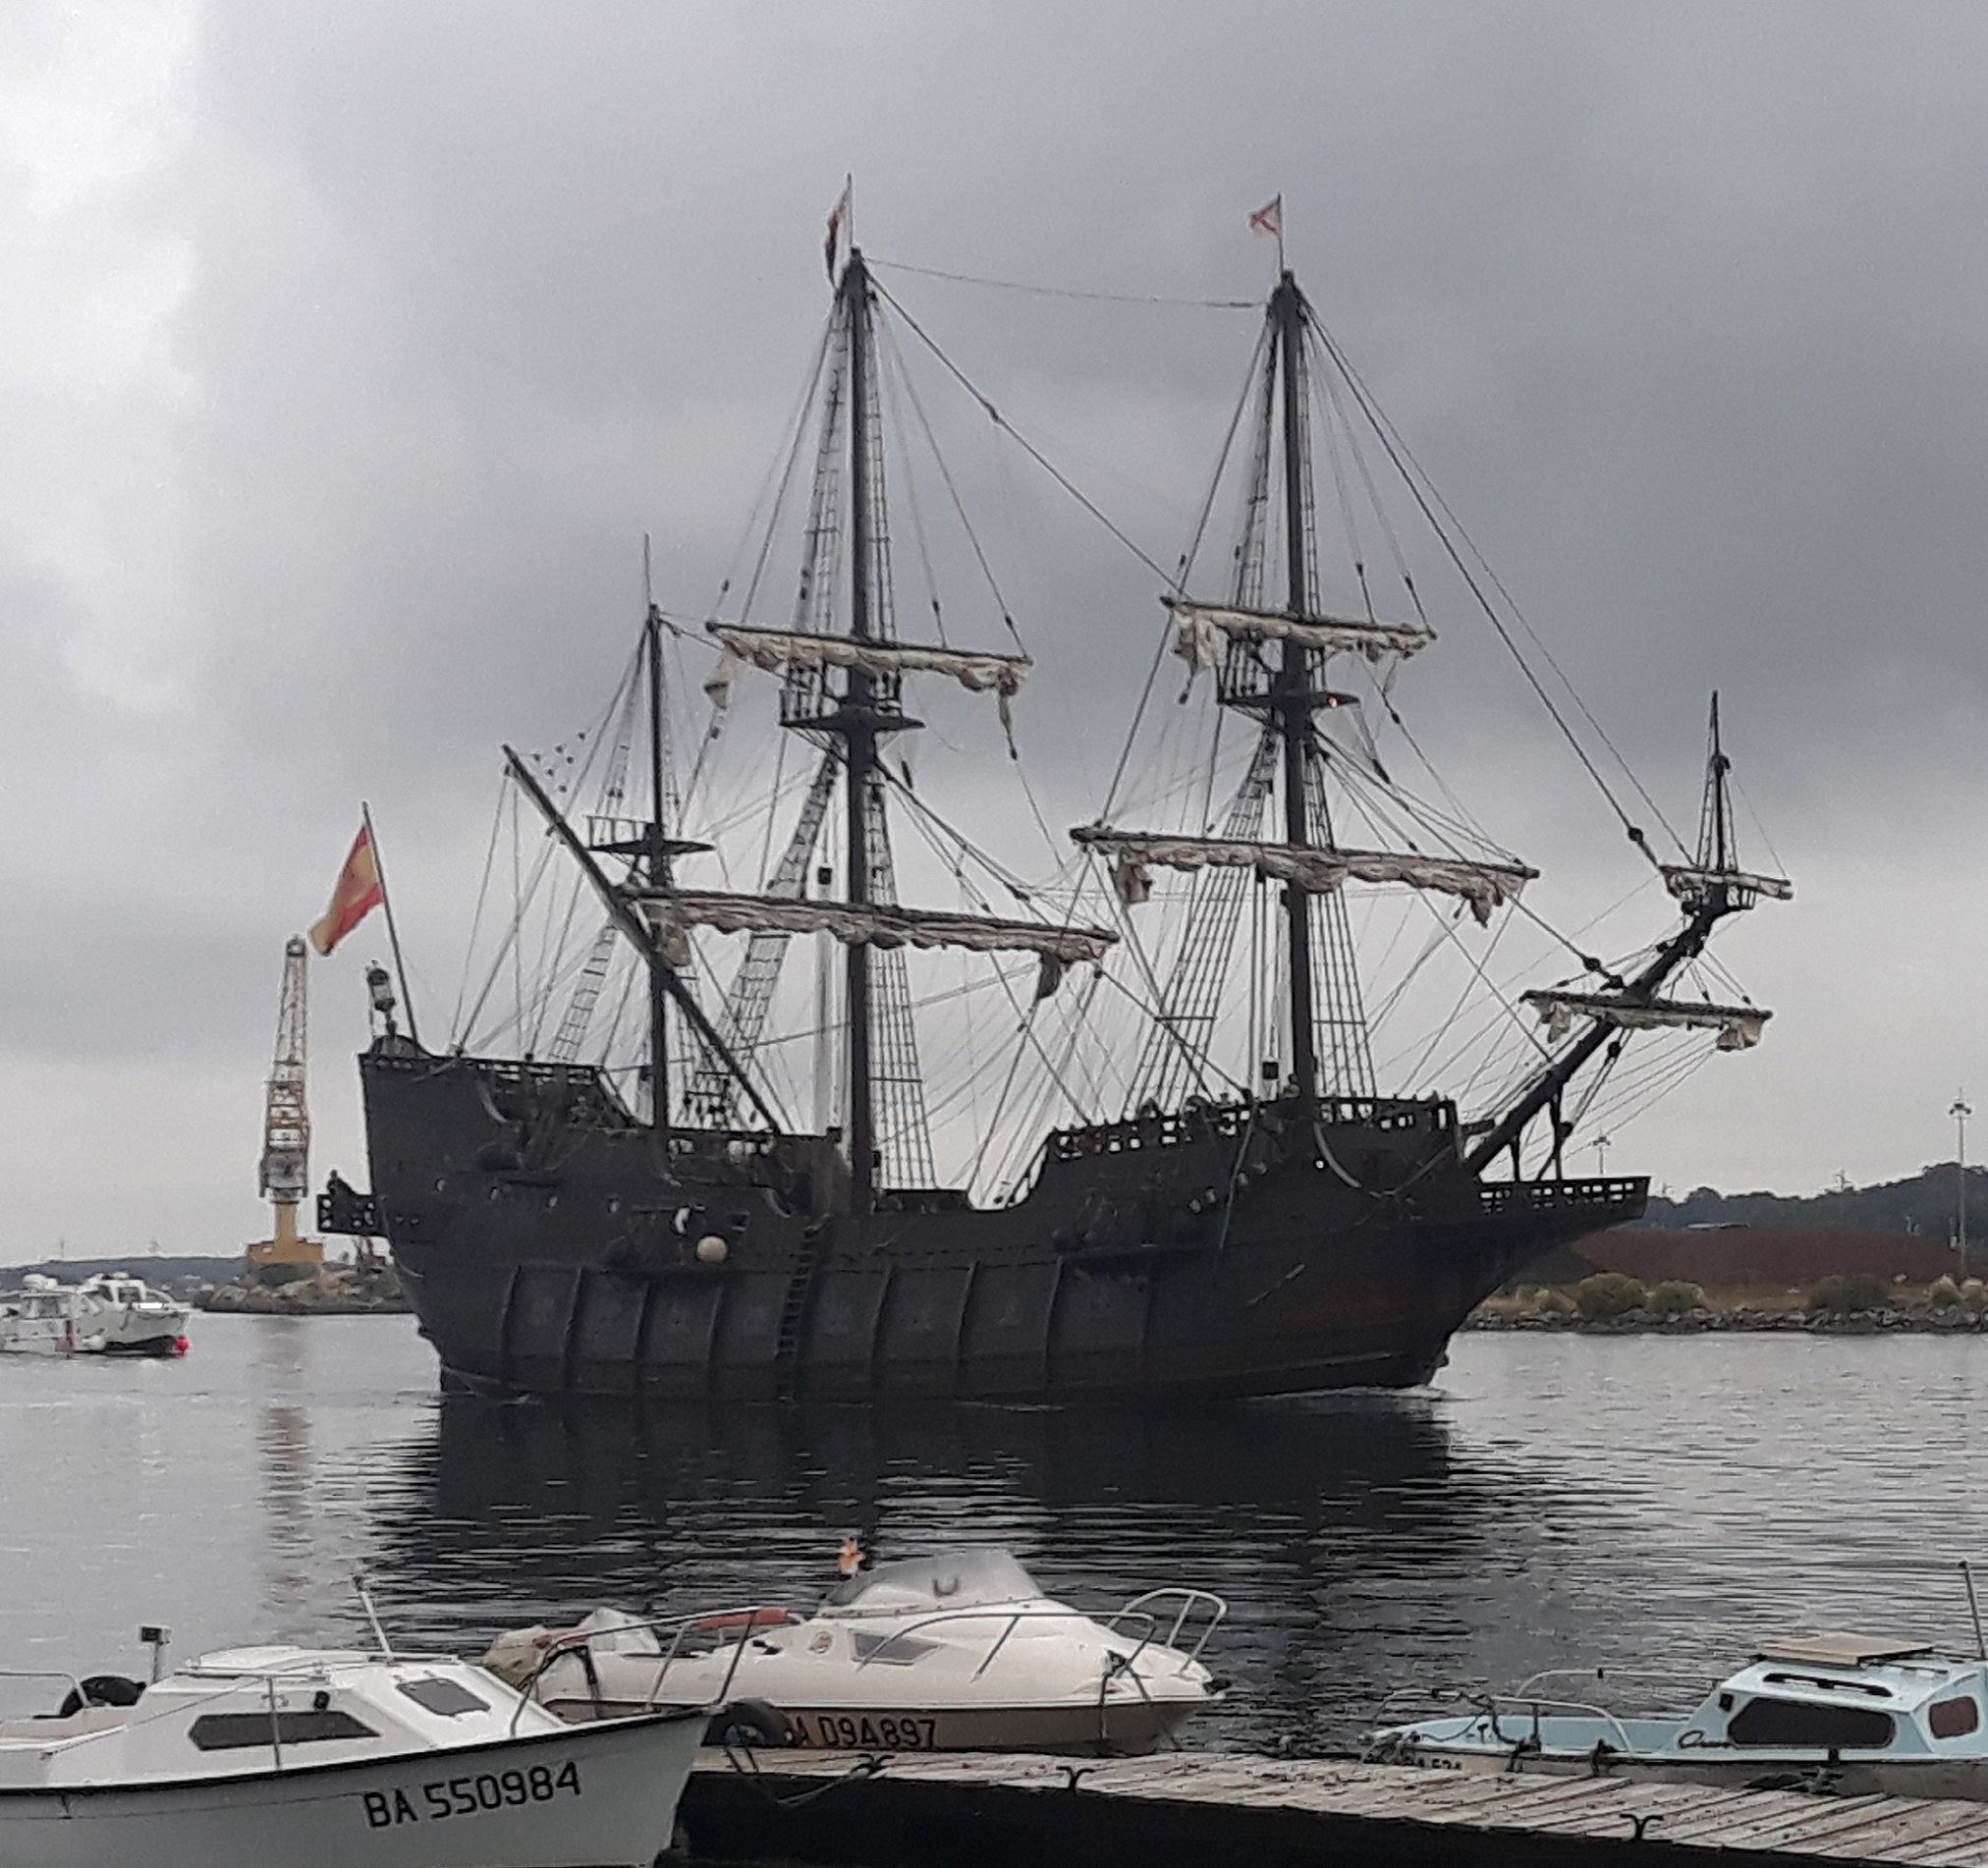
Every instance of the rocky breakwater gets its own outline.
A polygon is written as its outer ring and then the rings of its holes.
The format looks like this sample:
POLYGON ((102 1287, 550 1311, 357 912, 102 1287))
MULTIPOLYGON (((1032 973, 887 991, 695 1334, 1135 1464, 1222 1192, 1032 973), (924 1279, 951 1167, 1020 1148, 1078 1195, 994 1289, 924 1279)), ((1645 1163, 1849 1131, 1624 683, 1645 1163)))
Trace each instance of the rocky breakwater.
POLYGON ((1596 1273, 1570 1286, 1521 1287, 1487 1300, 1467 1321, 1465 1328, 1510 1331, 1570 1331, 1595 1335, 1688 1334, 1724 1331, 1827 1333, 1861 1335, 1900 1332, 1954 1334, 1988 1333, 1988 1286, 1975 1277, 1960 1281, 1944 1276, 1920 1287, 1861 1273, 1828 1277, 1804 1288, 1713 1291, 1677 1279, 1647 1285, 1624 1273, 1596 1273))

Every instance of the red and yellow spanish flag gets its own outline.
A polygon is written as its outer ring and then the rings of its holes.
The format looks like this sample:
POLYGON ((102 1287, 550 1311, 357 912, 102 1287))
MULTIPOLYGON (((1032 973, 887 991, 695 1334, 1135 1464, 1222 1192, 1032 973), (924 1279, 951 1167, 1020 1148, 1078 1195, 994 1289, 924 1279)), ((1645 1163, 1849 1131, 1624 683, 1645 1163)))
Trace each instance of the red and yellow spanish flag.
POLYGON ((327 956, 384 898, 369 828, 362 826, 339 875, 325 913, 308 931, 309 942, 319 956, 327 956))

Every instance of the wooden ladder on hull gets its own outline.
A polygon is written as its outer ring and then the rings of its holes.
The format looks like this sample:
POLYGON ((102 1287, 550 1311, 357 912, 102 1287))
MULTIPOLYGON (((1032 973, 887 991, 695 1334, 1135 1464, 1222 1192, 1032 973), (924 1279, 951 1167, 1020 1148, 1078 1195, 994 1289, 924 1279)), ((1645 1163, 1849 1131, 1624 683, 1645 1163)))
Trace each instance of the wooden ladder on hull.
POLYGON ((824 1221, 803 1233, 801 1263, 790 1279, 777 1331, 774 1358, 775 1398, 794 1401, 800 1395, 801 1351, 832 1228, 824 1221))

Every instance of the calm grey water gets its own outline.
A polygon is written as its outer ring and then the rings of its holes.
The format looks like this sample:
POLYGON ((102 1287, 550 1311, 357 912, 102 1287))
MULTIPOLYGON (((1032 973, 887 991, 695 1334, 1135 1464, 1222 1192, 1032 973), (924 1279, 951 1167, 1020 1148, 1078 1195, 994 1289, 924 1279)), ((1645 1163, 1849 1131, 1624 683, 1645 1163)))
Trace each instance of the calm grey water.
POLYGON ((408 1319, 276 1319, 198 1317, 193 1355, 174 1365, 0 1358, 0 1666, 138 1672, 137 1624, 171 1623, 177 1652, 261 1638, 355 1640, 359 1626, 347 1576, 360 1560, 373 1571, 396 1632, 475 1652, 495 1629, 590 1606, 812 1600, 847 1530, 874 1529, 887 1552, 963 1541, 1008 1543, 1057 1591, 1098 1606, 1168 1581, 1193 1581, 1228 1595, 1234 1611, 1215 1657, 1236 1690, 1198 1732, 1200 1742, 1307 1750, 1348 1743, 1390 1687, 1471 1678, 1511 1681, 1541 1666, 1649 1661, 1714 1668, 1763 1632, 1822 1624, 1967 1639, 1956 1560, 1988 1556, 1988 1510, 1973 1442, 1988 1410, 1988 1341, 1973 1339, 1464 1337, 1435 1392, 1183 1413, 733 1408, 647 1413, 439 1398, 430 1355, 408 1319))

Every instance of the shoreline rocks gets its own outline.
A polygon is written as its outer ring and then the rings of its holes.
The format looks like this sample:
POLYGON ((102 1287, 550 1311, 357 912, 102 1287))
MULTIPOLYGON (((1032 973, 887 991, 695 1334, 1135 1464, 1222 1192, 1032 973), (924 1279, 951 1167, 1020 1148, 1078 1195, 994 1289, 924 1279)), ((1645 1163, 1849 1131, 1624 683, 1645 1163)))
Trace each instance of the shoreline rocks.
POLYGON ((1885 1334, 1988 1334, 1988 1316, 1960 1308, 1934 1310, 1905 1306, 1843 1313, 1756 1309, 1742 1306, 1730 1309, 1704 1309, 1666 1315, 1633 1309, 1608 1318, 1530 1310, 1516 1312, 1474 1311, 1462 1326, 1463 1330, 1501 1332, 1553 1332, 1610 1336, 1662 1334, 1686 1335, 1713 1333, 1789 1333, 1866 1336, 1885 1334))

